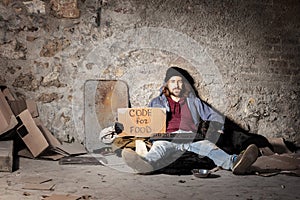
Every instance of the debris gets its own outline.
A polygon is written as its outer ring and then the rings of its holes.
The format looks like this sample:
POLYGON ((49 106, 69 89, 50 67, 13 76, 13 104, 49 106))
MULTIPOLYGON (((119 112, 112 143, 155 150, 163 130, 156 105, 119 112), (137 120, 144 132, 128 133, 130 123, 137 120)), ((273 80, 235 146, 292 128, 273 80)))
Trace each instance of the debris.
POLYGON ((26 6, 26 7, 29 13, 40 14, 46 14, 45 9, 45 3, 42 1, 38 0, 35 0, 31 1, 27 1, 22 3, 26 6))
POLYGON ((28 192, 24 192, 23 195, 26 196, 30 196, 32 194, 28 192))
POLYGON ((26 176, 28 177, 23 177, 21 178, 21 182, 35 184, 40 184, 45 183, 53 180, 50 178, 48 178, 40 176, 29 176, 31 177, 26 176))
POLYGON ((55 184, 48 183, 40 184, 30 183, 26 183, 22 188, 22 189, 35 190, 54 190, 55 184))
POLYGON ((74 164, 89 165, 101 165, 101 164, 96 158, 92 157, 78 157, 68 156, 70 157, 65 157, 60 159, 59 162, 60 165, 74 164))
POLYGON ((68 194, 53 194, 50 196, 43 196, 43 200, 75 200, 82 199, 80 198, 82 197, 68 194))
POLYGON ((50 2, 51 8, 55 13, 54 12, 55 16, 56 16, 60 18, 69 18, 73 19, 81 17, 80 16, 80 11, 77 6, 77 0, 69 0, 68 3, 66 3, 63 1, 59 1, 51 0, 50 2))

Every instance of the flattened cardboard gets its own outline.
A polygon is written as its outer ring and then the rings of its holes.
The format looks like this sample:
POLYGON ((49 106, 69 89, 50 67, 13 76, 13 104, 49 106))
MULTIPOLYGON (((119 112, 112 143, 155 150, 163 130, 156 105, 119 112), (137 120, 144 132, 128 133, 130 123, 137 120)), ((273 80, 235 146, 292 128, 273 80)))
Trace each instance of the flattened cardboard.
POLYGON ((36 118, 34 118, 34 121, 35 123, 41 131, 46 139, 50 146, 54 148, 61 145, 61 144, 54 136, 46 127, 41 121, 40 119, 36 118))
POLYGON ((75 155, 86 154, 87 152, 87 151, 83 145, 79 143, 64 143, 61 145, 59 145, 53 150, 64 155, 75 155))
POLYGON ((22 177, 20 181, 24 183, 40 184, 45 183, 53 180, 51 179, 53 178, 49 178, 40 176, 24 176, 26 177, 22 177))
POLYGON ((30 151, 26 148, 23 149, 19 151, 18 152, 18 156, 27 158, 34 159, 34 157, 30 151))
POLYGON ((38 157, 40 158, 50 160, 54 160, 55 161, 59 160, 64 157, 66 157, 64 155, 56 153, 54 153, 50 155, 42 155, 38 157))
POLYGON ((35 190, 53 190, 55 185, 56 184, 48 183, 40 184, 30 183, 26 183, 22 188, 22 189, 35 190))
MULTIPOLYGON (((66 155, 59 154, 55 152, 50 151, 46 151, 42 153, 38 158, 44 159, 57 161, 58 160, 64 157, 66 155)), ((34 159, 34 157, 30 151, 26 148, 23 149, 18 152, 18 156, 27 158, 34 159)))
MULTIPOLYGON (((48 149, 45 153, 45 151, 39 155, 39 158, 51 160, 58 160, 65 156, 67 156, 69 155, 64 152, 59 152, 55 150, 57 146, 61 146, 61 144, 54 136, 45 126, 41 121, 39 118, 33 118, 34 121, 36 125, 42 133, 46 140, 47 140, 49 147, 48 145, 48 149)), ((34 158, 32 154, 33 153, 28 152, 28 150, 26 149, 24 149, 18 152, 19 157, 20 156, 30 158, 34 158)))
POLYGON ((10 130, 15 127, 18 123, 18 122, 8 103, 5 98, 5 97, 1 90, 0 93, 0 135, 10 130))
POLYGON ((59 160, 59 164, 62 165, 66 165, 70 164, 75 165, 73 164, 86 165, 101 165, 101 162, 100 164, 99 160, 92 156, 90 157, 74 156, 67 156, 69 157, 65 157, 59 160))
POLYGON ((166 129, 166 110, 167 109, 161 108, 160 108, 138 107, 140 108, 119 108, 118 111, 118 122, 122 123, 124 127, 124 128, 123 132, 118 136, 126 136, 145 137, 149 137, 154 133, 165 133, 166 129))
POLYGON ((80 196, 76 196, 69 194, 53 194, 50 196, 48 196, 43 199, 46 200, 77 200, 82 198, 80 196))
POLYGON ((40 155, 49 145, 46 139, 43 134, 37 126, 34 121, 29 111, 26 109, 18 115, 18 116, 23 123, 24 124, 17 128, 17 132, 24 142, 34 157, 36 157, 40 155))
POLYGON ((26 104, 27 108, 31 114, 33 118, 35 118, 39 116, 39 114, 36 102, 34 100, 30 99, 26 99, 26 104))

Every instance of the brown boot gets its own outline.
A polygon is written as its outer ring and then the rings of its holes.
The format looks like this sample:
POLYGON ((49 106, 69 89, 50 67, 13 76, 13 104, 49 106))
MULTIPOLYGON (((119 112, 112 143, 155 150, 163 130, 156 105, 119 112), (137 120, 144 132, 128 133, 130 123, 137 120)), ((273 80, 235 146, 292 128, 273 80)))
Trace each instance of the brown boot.
POLYGON ((153 169, 152 165, 148 162, 146 161, 134 151, 132 149, 126 148, 122 150, 122 157, 124 161, 127 165, 133 169, 138 173, 142 174, 146 174, 151 172, 155 170, 153 169))
POLYGON ((259 153, 257 146, 253 144, 252 144, 247 147, 247 148, 243 153, 238 156, 234 164, 233 165, 233 170, 232 168, 233 174, 237 175, 241 175, 246 174, 251 165, 255 162, 258 156, 258 151, 259 153))

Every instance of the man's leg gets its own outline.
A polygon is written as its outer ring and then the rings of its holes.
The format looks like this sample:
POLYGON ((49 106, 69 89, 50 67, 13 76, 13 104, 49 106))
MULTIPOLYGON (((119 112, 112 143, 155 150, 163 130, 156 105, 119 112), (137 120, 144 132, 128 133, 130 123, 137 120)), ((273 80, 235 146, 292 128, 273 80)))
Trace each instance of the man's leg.
POLYGON ((149 161, 150 162, 156 162, 161 159, 172 154, 176 149, 176 144, 173 143, 168 141, 155 141, 152 146, 149 152, 146 154, 145 159, 149 161))
POLYGON ((185 151, 181 151, 180 146, 180 144, 175 143, 167 141, 155 141, 152 146, 149 152, 148 152, 144 158, 146 160, 150 163, 151 163, 153 167, 157 170, 167 166, 172 163, 180 157, 184 152, 185 151))
POLYGON ((214 144, 207 140, 202 140, 204 141, 193 142, 195 143, 183 144, 182 146, 183 150, 191 151, 197 154, 202 156, 206 156, 213 160, 216 165, 220 166, 224 169, 228 170, 232 170, 234 174, 245 174, 249 168, 256 160, 258 156, 258 149, 255 145, 251 145, 246 149, 244 153, 238 156, 236 155, 230 155, 225 152, 214 144))
POLYGON ((190 151, 195 153, 201 156, 206 156, 213 160, 216 165, 228 170, 232 168, 234 159, 237 156, 235 155, 230 155, 228 154, 218 147, 213 143, 207 140, 204 140, 200 141, 186 144, 182 144, 182 146, 183 150, 190 151))
MULTIPOLYGON (((179 156, 175 157, 174 155, 178 153, 178 144, 173 143, 166 141, 155 141, 152 146, 149 152, 143 157, 139 156, 137 153, 130 149, 125 149, 122 151, 122 155, 123 159, 127 165, 139 172, 143 173, 146 172, 154 171, 166 166, 175 161, 179 156)), ((182 151, 181 154, 183 153, 182 151)))

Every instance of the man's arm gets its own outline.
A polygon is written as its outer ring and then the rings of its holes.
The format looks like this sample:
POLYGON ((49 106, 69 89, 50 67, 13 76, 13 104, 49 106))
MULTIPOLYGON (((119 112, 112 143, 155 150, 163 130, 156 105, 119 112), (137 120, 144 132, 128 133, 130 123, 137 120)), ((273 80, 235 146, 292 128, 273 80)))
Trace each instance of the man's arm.
POLYGON ((214 128, 219 131, 217 132, 223 133, 225 120, 225 116, 220 113, 216 111, 211 107, 204 102, 197 98, 195 103, 196 108, 201 119, 205 121, 214 122, 214 128))
POLYGON ((197 104, 196 106, 200 116, 204 121, 213 121, 218 122, 224 124, 225 117, 220 113, 216 111, 211 107, 199 99, 196 100, 197 104))

